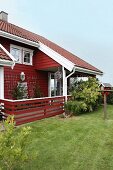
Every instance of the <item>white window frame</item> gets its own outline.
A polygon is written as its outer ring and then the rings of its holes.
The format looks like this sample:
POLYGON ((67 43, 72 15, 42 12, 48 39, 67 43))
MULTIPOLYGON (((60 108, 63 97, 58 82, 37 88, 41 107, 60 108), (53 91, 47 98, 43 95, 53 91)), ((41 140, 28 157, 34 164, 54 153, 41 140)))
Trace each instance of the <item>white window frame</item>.
POLYGON ((23 48, 23 55, 22 53, 23 59, 23 64, 28 65, 32 65, 32 60, 33 54, 33 50, 27 49, 28 48, 23 48), (26 62, 24 62, 24 53, 26 52, 30 53, 30 63, 26 62))
POLYGON ((21 55, 20 56, 19 61, 17 61, 15 62, 19 64, 32 65, 32 64, 33 50, 19 46, 11 44, 10 45, 10 51, 11 53, 11 49, 14 48, 19 49, 21 51, 21 55), (29 52, 30 54, 30 63, 24 62, 24 54, 25 52, 29 52))
MULTIPOLYGON (((11 49, 14 48, 20 50, 21 54, 19 58, 19 61, 16 61, 16 63, 22 64, 22 47, 15 45, 11 44, 10 47, 10 52, 11 54, 11 49)), ((13 57, 15 58, 14 55, 13 57)))

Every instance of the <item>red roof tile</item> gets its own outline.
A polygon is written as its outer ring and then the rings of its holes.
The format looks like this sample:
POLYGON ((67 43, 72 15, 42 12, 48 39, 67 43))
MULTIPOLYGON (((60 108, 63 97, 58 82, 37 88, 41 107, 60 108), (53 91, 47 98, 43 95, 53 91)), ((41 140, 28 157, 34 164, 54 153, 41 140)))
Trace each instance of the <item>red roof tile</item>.
POLYGON ((0 47, 0 59, 7 60, 11 60, 11 59, 0 47))
POLYGON ((77 66, 83 68, 95 71, 100 72, 102 73, 103 72, 99 70, 90 64, 81 59, 75 55, 71 53, 63 48, 52 42, 41 36, 24 29, 7 22, 6 22, 2 20, 0 20, 0 30, 15 35, 19 37, 21 37, 25 39, 30 40, 34 42, 40 42, 52 49, 58 53, 72 62, 77 66))

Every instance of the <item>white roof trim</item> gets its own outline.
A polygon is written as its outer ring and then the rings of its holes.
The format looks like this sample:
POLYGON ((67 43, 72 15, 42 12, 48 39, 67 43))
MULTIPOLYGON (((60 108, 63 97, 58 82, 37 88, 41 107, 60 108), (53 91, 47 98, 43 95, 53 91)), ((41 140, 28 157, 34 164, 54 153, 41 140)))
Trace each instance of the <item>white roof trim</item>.
POLYGON ((0 43, 0 47, 11 59, 11 60, 15 62, 17 60, 4 48, 0 43))
POLYGON ((31 41, 21 37, 8 33, 4 31, 1 31, 0 29, 0 36, 11 39, 15 41, 16 41, 27 44, 28 45, 30 45, 34 47, 38 47, 40 45, 38 43, 31 41))
POLYGON ((0 48, 9 56, 9 59, 10 57, 12 61, 8 60, 0 59, 0 64, 5 66, 5 65, 13 67, 12 68, 12 70, 15 64, 16 60, 4 47, 0 44, 0 48))
POLYGON ((53 50, 40 42, 39 43, 39 49, 50 57, 54 60, 60 64, 64 67, 71 72, 74 68, 75 66, 76 70, 77 71, 89 74, 98 75, 103 75, 103 73, 87 69, 83 68, 77 66, 69 60, 67 59, 63 56, 53 50))
MULTIPOLYGON (((67 70, 72 71, 74 67, 75 66, 76 66, 75 64, 61 55, 45 45, 40 42, 38 43, 37 41, 37 43, 26 39, 12 34, 5 32, 0 30, 0 36, 11 39, 15 41, 16 41, 27 44, 28 45, 29 45, 39 48, 39 49, 50 57, 57 62, 67 69, 67 70)), ((81 68, 82 67, 77 67, 77 70, 81 72, 92 74, 99 75, 103 75, 103 73, 98 72, 87 69, 81 68)))
POLYGON ((70 61, 61 55, 50 48, 40 42, 39 43, 39 47, 38 48, 43 52, 49 56, 51 58, 60 64, 67 69, 67 70, 72 71, 75 64, 70 61))
POLYGON ((8 60, 6 60, 0 59, 0 66, 7 66, 14 67, 14 63, 12 61, 8 60))
POLYGON ((103 73, 91 70, 79 67, 75 66, 76 70, 77 71, 87 73, 87 74, 100 75, 101 75, 102 77, 103 73))

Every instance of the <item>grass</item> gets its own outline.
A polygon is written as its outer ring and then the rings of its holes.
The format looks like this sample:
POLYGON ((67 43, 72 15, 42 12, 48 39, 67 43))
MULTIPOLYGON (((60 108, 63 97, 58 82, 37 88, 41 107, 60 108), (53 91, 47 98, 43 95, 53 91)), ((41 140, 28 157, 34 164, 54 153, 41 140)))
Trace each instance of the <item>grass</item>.
POLYGON ((64 119, 57 117, 45 119, 32 123, 28 124, 24 126, 29 126, 33 129, 30 137, 29 146, 26 148, 30 151, 37 152, 38 154, 37 158, 33 160, 29 164, 25 165, 25 170, 82 170, 112 170, 113 168, 113 106, 108 106, 107 110, 108 112, 108 119, 104 121, 103 118, 103 108, 101 108, 97 111, 92 113, 83 114, 79 116, 66 119, 64 119))

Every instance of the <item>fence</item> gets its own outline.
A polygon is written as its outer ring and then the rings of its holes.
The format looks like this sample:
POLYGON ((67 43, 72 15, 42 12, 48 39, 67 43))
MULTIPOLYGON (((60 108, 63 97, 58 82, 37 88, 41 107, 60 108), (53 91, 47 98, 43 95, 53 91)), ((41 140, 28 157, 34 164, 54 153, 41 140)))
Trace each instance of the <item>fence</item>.
POLYGON ((9 99, 0 100, 1 106, 2 115, 3 113, 5 118, 6 117, 9 115, 14 115, 14 119, 16 123, 16 125, 20 125, 28 122, 32 122, 37 120, 49 117, 61 114, 64 112, 64 104, 65 98, 64 96, 61 96, 57 97, 50 97, 38 98, 32 99, 14 100, 7 100, 9 99))

